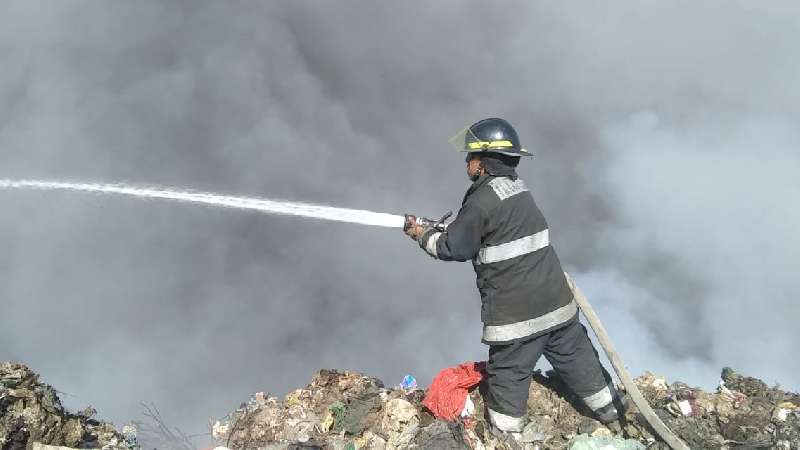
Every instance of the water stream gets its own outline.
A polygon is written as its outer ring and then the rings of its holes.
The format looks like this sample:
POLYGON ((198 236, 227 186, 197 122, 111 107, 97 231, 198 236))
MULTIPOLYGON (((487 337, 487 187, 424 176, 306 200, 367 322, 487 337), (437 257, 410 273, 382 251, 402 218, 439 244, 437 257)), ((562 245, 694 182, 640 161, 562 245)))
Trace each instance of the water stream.
POLYGON ((288 215, 375 226, 402 228, 404 223, 404 216, 363 210, 342 208, 298 202, 248 197, 231 196, 205 192, 182 191, 158 187, 141 187, 118 184, 77 183, 54 181, 0 179, 0 189, 58 190, 130 196, 145 199, 161 199, 239 209, 253 210, 282 215, 288 215))

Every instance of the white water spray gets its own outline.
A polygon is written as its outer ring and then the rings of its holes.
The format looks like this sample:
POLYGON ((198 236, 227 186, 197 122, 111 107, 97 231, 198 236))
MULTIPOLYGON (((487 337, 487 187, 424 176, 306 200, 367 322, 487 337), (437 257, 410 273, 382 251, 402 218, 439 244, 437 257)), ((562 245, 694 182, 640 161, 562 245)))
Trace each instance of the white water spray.
POLYGON ((297 216, 383 227, 403 228, 405 216, 353 209, 341 208, 297 202, 246 197, 228 196, 210 193, 185 191, 176 191, 164 188, 126 186, 121 184, 97 184, 31 180, 16 180, 0 179, 0 189, 18 189, 63 190, 132 196, 141 198, 162 199, 204 204, 214 206, 253 210, 277 214, 297 216))

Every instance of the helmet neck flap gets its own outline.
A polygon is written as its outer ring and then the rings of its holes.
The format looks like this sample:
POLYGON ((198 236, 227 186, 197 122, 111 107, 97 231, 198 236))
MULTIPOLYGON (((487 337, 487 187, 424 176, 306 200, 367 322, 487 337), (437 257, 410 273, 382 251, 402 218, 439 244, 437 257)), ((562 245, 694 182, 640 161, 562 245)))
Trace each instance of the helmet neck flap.
MULTIPOLYGON (((481 162, 485 173, 492 176, 503 177, 509 177, 515 180, 518 176, 515 169, 519 162, 520 158, 513 156, 490 152, 480 152, 481 162)), ((469 178, 474 182, 479 178, 479 174, 475 174, 469 178)))

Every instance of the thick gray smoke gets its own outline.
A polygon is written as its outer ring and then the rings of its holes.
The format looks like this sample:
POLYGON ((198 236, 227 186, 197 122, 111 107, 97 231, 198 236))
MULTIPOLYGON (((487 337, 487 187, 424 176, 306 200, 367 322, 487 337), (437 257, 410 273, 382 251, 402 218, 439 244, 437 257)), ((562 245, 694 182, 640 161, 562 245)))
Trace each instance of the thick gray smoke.
MULTIPOLYGON (((795 267, 800 259, 800 176, 800 56, 800 5, 796 2, 572 2, 375 2, 365 0, 346 2, 5 2, 0 21, 0 177, 166 185, 233 194, 289 199, 395 213, 434 215, 457 207, 468 184, 461 157, 448 149, 447 138, 473 120, 498 115, 510 119, 536 157, 519 168, 548 218, 561 259, 594 303, 634 373, 647 369, 709 387, 723 365, 797 389, 799 330, 795 267)), ((0 196, 0 358, 27 361, 76 406, 91 404, 118 424, 139 415, 139 401, 156 401, 167 418, 190 432, 203 431, 207 416, 224 414, 257 389, 280 394, 302 385, 320 367, 359 369, 394 383, 411 372, 427 383, 439 368, 486 355, 479 341, 478 298, 470 265, 433 262, 398 231, 202 207, 60 193, 1 191, 0 196)))

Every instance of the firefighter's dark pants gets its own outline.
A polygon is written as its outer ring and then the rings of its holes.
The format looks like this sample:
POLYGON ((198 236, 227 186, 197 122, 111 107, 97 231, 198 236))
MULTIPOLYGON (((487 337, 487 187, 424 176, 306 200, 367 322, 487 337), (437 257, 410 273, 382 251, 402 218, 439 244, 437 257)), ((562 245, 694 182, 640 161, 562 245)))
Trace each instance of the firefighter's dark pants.
POLYGON ((518 340, 508 344, 490 346, 487 368, 488 376, 488 395, 487 404, 492 422, 503 431, 518 431, 526 414, 529 389, 534 368, 539 358, 543 354, 566 384, 592 410, 605 422, 616 419, 616 410, 612 401, 618 398, 609 374, 603 367, 583 325, 575 319, 570 324, 545 334, 531 338, 518 340))

